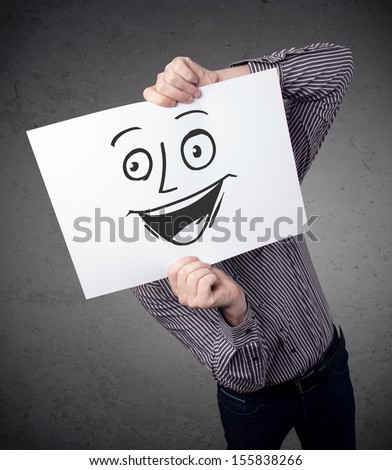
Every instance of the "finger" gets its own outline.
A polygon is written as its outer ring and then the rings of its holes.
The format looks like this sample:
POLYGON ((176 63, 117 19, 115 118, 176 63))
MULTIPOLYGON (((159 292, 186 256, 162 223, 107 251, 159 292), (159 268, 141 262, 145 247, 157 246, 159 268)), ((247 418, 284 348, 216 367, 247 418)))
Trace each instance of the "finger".
POLYGON ((212 273, 210 267, 202 267, 199 269, 197 269, 188 274, 186 281, 186 292, 183 297, 184 298, 179 297, 180 302, 182 303, 181 300, 185 300, 187 305, 194 308, 202 307, 205 303, 203 298, 199 298, 198 294, 199 290, 199 284, 203 278, 211 275, 212 273))
POLYGON ((168 63, 167 69, 172 68, 176 74, 182 77, 186 81, 195 85, 197 85, 200 77, 198 76, 197 71, 201 69, 199 65, 193 61, 188 57, 176 57, 169 65, 168 63))
POLYGON ((177 278, 177 288, 178 298, 187 298, 187 284, 190 274, 200 269, 206 268, 210 270, 210 265, 197 260, 186 264, 181 267, 178 271, 177 278))
POLYGON ((194 256, 187 256, 178 260, 170 266, 169 267, 167 271, 168 279, 172 290, 175 295, 177 295, 177 279, 179 270, 184 266, 192 262, 198 261, 198 258, 194 256))
POLYGON ((165 82, 175 87, 175 88, 195 97, 200 97, 201 93, 198 87, 192 83, 187 81, 180 75, 175 72, 173 68, 170 68, 165 71, 164 78, 165 82))
POLYGON ((155 86, 155 90, 159 93, 181 103, 191 103, 193 100, 193 95, 186 92, 182 90, 177 88, 169 83, 162 77, 157 82, 155 86))
POLYGON ((215 285, 213 290, 214 298, 214 305, 222 307, 232 302, 233 298, 237 298, 240 291, 241 293, 241 297, 245 299, 244 293, 240 286, 235 282, 233 278, 214 266, 211 269, 213 273, 217 276, 217 281, 215 285))
POLYGON ((176 106, 177 102, 170 97, 157 92, 154 85, 150 87, 146 88, 143 93, 143 96, 146 101, 153 103, 160 106, 167 107, 172 107, 176 106))
POLYGON ((214 296, 213 286, 218 282, 218 278, 214 273, 210 271, 210 273, 204 276, 199 280, 198 285, 197 295, 196 297, 200 308, 209 308, 214 307, 216 303, 215 294, 214 296))
POLYGON ((204 68, 196 62, 191 59, 187 57, 181 57, 173 60, 172 65, 175 72, 186 80, 200 87, 209 84, 214 83, 218 80, 218 76, 216 73, 204 68), (194 77, 197 77, 197 81, 194 80, 194 77), (176 59, 183 59, 177 61, 176 59))

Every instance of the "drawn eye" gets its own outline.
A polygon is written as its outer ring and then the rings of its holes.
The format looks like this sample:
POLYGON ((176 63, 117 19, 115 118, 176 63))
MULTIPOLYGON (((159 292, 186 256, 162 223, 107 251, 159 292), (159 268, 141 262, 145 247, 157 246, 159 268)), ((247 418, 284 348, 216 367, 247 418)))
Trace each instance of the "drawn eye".
POLYGON ((184 162, 187 167, 194 170, 200 170, 208 166, 214 159, 216 151, 215 143, 212 137, 207 131, 200 129, 195 129, 187 134, 184 138, 181 144, 181 154, 184 162))
POLYGON ((145 150, 141 148, 137 148, 130 152, 126 157, 123 164, 123 170, 125 175, 128 179, 135 180, 147 180, 151 172, 152 168, 152 159, 150 154, 145 150))

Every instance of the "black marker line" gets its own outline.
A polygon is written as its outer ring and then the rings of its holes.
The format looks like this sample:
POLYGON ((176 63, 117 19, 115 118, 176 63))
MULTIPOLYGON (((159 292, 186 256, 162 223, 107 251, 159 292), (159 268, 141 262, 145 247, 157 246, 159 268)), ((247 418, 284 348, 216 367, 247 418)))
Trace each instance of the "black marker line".
POLYGON ((159 236, 151 229, 152 228, 147 225, 144 225, 145 229, 147 229, 154 237, 155 235, 155 238, 159 239, 159 236))
POLYGON ((189 199, 211 188, 228 177, 237 177, 237 175, 231 174, 227 174, 226 176, 204 188, 190 195, 180 199, 172 202, 173 203, 166 204, 146 210, 141 211, 133 210, 129 210, 129 211, 128 215, 132 213, 149 213, 154 212, 163 208, 169 207, 176 204, 180 203, 185 200, 189 199))
POLYGON ((123 135, 128 132, 135 130, 141 130, 141 128, 139 127, 133 127, 126 129, 117 134, 112 140, 110 145, 114 147, 118 139, 123 135))
POLYGON ((208 115, 208 113, 202 110, 190 110, 192 111, 188 111, 181 114, 175 117, 176 120, 186 115, 193 113, 202 113, 208 115))
POLYGON ((209 223, 209 227, 211 228, 214 222, 221 205, 223 197, 225 193, 223 193, 214 212, 209 223))
POLYGON ((159 193, 167 193, 172 191, 178 189, 178 187, 175 187, 170 189, 164 190, 163 188, 165 179, 166 171, 166 154, 164 144, 162 141, 160 145, 161 146, 162 160, 163 160, 162 169, 162 175, 159 189, 159 193))

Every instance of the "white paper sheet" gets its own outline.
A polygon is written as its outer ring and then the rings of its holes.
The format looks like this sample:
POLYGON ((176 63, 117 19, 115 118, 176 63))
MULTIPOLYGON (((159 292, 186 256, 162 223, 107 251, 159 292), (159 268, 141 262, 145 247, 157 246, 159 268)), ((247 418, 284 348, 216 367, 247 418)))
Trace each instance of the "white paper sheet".
POLYGON ((165 277, 168 266, 184 255, 195 255, 205 262, 213 263, 306 230, 303 202, 292 152, 276 70, 270 70, 203 87, 202 97, 190 105, 178 105, 174 108, 163 108, 144 102, 95 113, 29 131, 28 135, 86 298, 94 297, 165 277))

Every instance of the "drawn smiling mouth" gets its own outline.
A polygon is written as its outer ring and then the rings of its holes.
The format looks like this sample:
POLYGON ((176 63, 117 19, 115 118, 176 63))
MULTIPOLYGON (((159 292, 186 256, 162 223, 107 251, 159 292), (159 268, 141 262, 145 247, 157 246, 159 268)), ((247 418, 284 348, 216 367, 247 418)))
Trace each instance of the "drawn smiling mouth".
POLYGON ((224 195, 221 191, 224 180, 228 177, 237 177, 231 173, 227 175, 203 189, 186 197, 168 204, 143 211, 130 210, 127 215, 133 213, 137 213, 143 220, 147 229, 154 235, 172 243, 176 245, 187 245, 193 243, 199 239, 207 227, 211 227, 217 215, 224 195), (187 236, 183 236, 185 232, 187 236))

